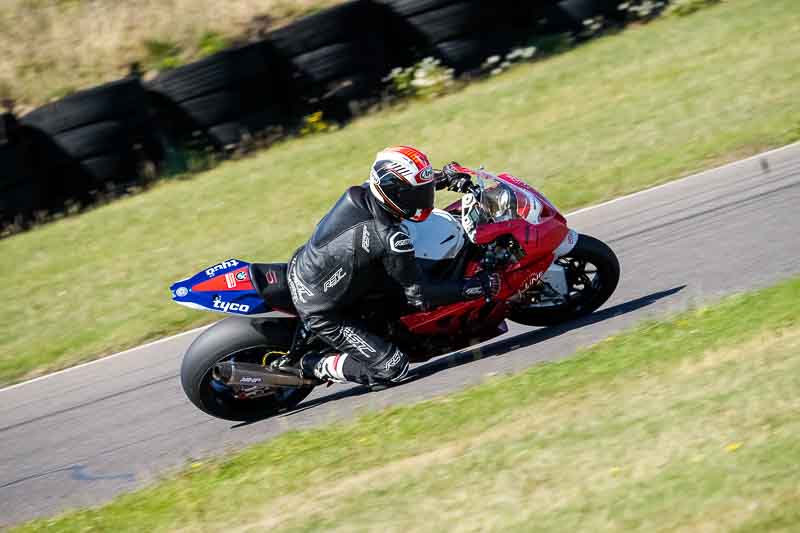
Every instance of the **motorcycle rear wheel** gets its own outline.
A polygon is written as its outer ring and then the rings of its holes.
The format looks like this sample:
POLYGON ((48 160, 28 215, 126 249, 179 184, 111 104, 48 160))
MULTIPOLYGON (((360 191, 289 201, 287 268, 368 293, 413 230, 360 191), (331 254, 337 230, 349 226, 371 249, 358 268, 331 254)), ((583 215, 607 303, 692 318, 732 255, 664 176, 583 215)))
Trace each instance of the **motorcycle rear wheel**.
POLYGON ((606 302, 618 285, 620 274, 620 267, 618 259, 612 249, 601 241, 588 235, 580 234, 575 248, 555 262, 565 268, 570 292, 568 300, 560 305, 545 306, 533 301, 523 302, 512 306, 509 316, 510 320, 527 326, 549 326, 558 324, 590 314, 606 302))
POLYGON ((266 418, 294 407, 307 397, 314 387, 306 386, 292 388, 274 387, 267 395, 243 399, 235 397, 231 388, 213 379, 212 370, 217 363, 229 360, 260 363, 269 351, 289 351, 295 324, 290 320, 269 319, 257 320, 242 318, 227 318, 204 331, 191 345, 184 356, 181 368, 181 381, 185 394, 194 405, 206 413, 218 418, 235 421, 247 421, 266 418))

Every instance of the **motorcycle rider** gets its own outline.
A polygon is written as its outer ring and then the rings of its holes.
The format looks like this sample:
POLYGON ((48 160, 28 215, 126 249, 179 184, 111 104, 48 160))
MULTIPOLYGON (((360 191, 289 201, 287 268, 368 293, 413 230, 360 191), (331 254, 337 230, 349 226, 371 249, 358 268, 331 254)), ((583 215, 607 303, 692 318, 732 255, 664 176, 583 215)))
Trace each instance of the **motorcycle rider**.
POLYGON ((403 219, 419 223, 427 218, 434 206, 434 189, 447 187, 462 191, 469 182, 469 176, 456 172, 451 164, 436 175, 427 156, 416 148, 395 145, 378 152, 370 172, 368 185, 350 187, 318 224, 309 241, 296 251, 289 264, 288 282, 293 302, 307 329, 321 338, 337 353, 309 353, 302 358, 300 366, 303 375, 325 381, 344 382, 349 381, 370 385, 401 381, 408 371, 408 357, 395 345, 367 330, 359 309, 365 295, 376 286, 381 286, 387 277, 402 286, 407 303, 420 310, 464 300, 497 295, 500 277, 482 272, 478 277, 454 282, 426 283, 421 270, 415 259, 413 242, 400 224, 403 219))

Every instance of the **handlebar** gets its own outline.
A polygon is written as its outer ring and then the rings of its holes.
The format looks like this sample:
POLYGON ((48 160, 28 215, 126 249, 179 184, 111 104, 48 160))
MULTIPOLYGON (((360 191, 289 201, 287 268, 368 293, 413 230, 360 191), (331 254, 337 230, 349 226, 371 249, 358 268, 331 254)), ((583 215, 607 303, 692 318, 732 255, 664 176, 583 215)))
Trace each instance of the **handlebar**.
POLYGON ((436 184, 436 189, 439 190, 445 188, 449 190, 461 193, 471 193, 479 199, 482 187, 473 183, 471 175, 466 173, 448 169, 447 165, 439 170, 434 169, 434 180, 436 184))

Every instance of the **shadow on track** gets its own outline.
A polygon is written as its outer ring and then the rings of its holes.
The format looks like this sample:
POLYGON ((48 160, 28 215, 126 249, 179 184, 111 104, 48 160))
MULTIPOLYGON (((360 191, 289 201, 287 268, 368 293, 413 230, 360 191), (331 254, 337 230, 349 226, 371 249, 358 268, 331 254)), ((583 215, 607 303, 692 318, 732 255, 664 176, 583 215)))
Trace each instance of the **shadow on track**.
MULTIPOLYGON (((597 311, 585 317, 559 325, 536 329, 508 338, 478 347, 460 351, 449 355, 440 357, 416 367, 409 372, 409 378, 399 386, 404 385, 448 369, 489 357, 502 355, 516 349, 523 348, 555 337, 567 332, 591 325, 605 320, 633 312, 653 304, 660 300, 673 295, 684 289, 686 284, 669 289, 653 293, 597 311)), ((356 386, 340 391, 302 403, 296 408, 278 416, 288 417, 329 402, 362 395, 371 392, 371 388, 364 386, 356 386)), ((232 426, 232 429, 260 421, 255 420, 232 426)))
POLYGON ((410 379, 404 383, 409 383, 429 376, 444 370, 489 357, 502 355, 514 350, 530 346, 553 338, 567 332, 585 327, 608 319, 626 314, 640 309, 679 292, 686 285, 682 285, 667 290, 654 293, 595 312, 585 317, 554 326, 539 328, 508 338, 478 347, 460 351, 450 355, 438 358, 415 368, 409 373, 410 379))

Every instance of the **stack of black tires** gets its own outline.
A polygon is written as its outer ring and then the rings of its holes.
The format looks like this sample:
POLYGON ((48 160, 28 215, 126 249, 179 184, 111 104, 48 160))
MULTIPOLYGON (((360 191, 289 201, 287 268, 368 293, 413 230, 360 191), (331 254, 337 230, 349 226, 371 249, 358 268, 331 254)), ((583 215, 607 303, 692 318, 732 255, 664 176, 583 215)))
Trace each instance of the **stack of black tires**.
POLYGON ((4 139, 0 144, 0 224, 23 223, 32 219, 36 211, 43 208, 45 199, 38 179, 27 170, 16 143, 12 142, 8 139, 4 139))
POLYGON ((244 138, 274 128, 292 131, 305 115, 322 110, 327 119, 346 120, 353 114, 352 102, 376 99, 383 91, 382 80, 393 67, 405 67, 431 55, 459 73, 474 71, 490 56, 504 54, 514 46, 530 44, 537 36, 566 32, 577 35, 583 31, 585 21, 599 15, 608 20, 625 20, 616 0, 354 0, 306 17, 266 35, 263 40, 235 47, 181 67, 164 72, 145 84, 134 76, 73 94, 21 117, 0 147, 0 223, 29 216, 37 210, 57 210, 71 199, 84 203, 110 185, 127 183, 141 175, 141 168, 157 169, 170 147, 196 143, 223 151, 239 144, 244 138))
POLYGON ((72 199, 82 202, 90 200, 93 191, 100 191, 115 183, 120 183, 136 179, 141 165, 146 161, 157 161, 160 157, 160 146, 155 138, 145 91, 137 78, 128 78, 76 93, 42 107, 22 117, 14 134, 15 146, 26 173, 36 177, 38 188, 48 200, 43 207, 52 208, 72 199))
POLYGON ((224 148, 236 144, 245 136, 271 127, 284 125, 297 111, 291 88, 288 84, 289 76, 288 66, 276 53, 270 42, 263 41, 223 51, 199 61, 163 73, 147 85, 153 106, 157 110, 158 122, 172 140, 183 141, 198 132, 204 133, 215 147, 224 148))
POLYGON ((434 56, 458 72, 466 71, 479 66, 484 59, 499 50, 507 49, 514 40, 511 29, 518 2, 503 0, 377 0, 389 9, 395 30, 403 47, 413 51, 416 59, 427 56, 434 56))
POLYGON ((365 99, 380 91, 382 79, 395 64, 387 52, 389 22, 382 7, 368 0, 358 0, 334 7, 302 19, 271 33, 267 37, 283 60, 289 63, 291 70, 290 84, 295 90, 304 113, 320 110, 335 119, 346 119, 350 116, 349 102, 365 99))

